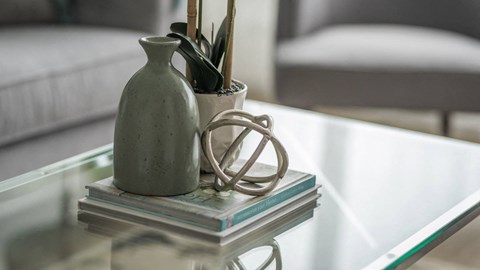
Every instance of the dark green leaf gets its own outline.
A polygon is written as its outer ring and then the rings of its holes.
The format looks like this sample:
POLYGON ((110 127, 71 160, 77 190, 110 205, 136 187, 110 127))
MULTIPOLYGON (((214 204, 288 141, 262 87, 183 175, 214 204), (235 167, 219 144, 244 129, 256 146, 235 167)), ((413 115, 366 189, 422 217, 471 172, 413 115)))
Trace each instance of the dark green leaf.
MULTIPOLYGON (((176 22, 171 24, 170 29, 172 32, 181 34, 185 36, 187 35, 187 23, 180 22, 176 22)), ((211 59, 212 55, 212 46, 211 44, 206 37, 205 37, 202 33, 200 42, 202 46, 204 49, 204 53, 206 54, 209 59, 211 59)), ((197 28, 196 36, 198 36, 198 30, 197 28)))
POLYGON ((211 59, 212 63, 218 68, 219 65, 222 57, 225 51, 226 43, 226 17, 225 17, 217 33, 213 47, 211 59))
POLYGON ((170 30, 175 33, 179 33, 185 35, 186 35, 187 31, 187 23, 181 22, 175 22, 177 23, 172 23, 170 27, 170 30))
POLYGON ((180 39, 181 41, 178 51, 184 58, 189 66, 193 78, 197 83, 196 87, 203 90, 207 92, 215 92, 221 88, 223 83, 223 77, 217 69, 210 61, 206 55, 201 50, 196 43, 186 36, 178 33, 171 33, 166 36, 170 37, 180 39))

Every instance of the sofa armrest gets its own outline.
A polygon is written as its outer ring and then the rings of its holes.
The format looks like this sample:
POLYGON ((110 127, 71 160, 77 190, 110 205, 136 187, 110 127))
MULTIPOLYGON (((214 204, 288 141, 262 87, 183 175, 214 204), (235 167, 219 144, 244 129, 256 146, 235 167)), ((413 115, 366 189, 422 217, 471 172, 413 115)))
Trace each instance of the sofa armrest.
POLYGON ((292 38, 312 32, 329 23, 330 0, 279 0, 278 22, 277 27, 277 36, 278 40, 282 40, 292 38))
POLYGON ((480 0, 463 0, 459 1, 443 0, 361 0, 279 0, 278 26, 277 35, 279 40, 291 38, 313 32, 329 25, 336 24, 401 24, 419 26, 442 29, 465 34, 480 39, 480 0))
POLYGON ((179 0, 77 0, 72 2, 73 23, 100 25, 130 29, 153 34, 162 34, 166 33, 171 22, 176 19, 174 14, 178 13, 177 8, 179 0))

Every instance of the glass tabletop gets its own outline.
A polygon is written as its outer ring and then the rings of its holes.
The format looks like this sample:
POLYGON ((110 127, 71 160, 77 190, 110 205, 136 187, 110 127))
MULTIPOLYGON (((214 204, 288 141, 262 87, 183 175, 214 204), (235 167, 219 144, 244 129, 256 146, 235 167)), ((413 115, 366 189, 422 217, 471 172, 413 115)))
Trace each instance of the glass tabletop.
MULTIPOLYGON (((405 268, 478 215, 480 211, 480 145, 351 120, 259 102, 248 101, 244 109, 254 114, 270 114, 275 120, 274 131, 289 153, 290 168, 315 174, 322 185, 319 206, 312 210, 292 214, 231 244, 220 246, 203 242, 170 232, 102 218, 78 215, 77 201, 87 193, 83 186, 89 183, 112 175, 112 145, 105 146, 0 183, 0 269, 256 269, 272 262, 266 269, 360 269, 405 268)), ((257 145, 259 137, 252 134, 244 143, 241 158, 247 158, 257 145)), ((267 149, 258 161, 275 165, 276 159, 273 149, 267 149)))

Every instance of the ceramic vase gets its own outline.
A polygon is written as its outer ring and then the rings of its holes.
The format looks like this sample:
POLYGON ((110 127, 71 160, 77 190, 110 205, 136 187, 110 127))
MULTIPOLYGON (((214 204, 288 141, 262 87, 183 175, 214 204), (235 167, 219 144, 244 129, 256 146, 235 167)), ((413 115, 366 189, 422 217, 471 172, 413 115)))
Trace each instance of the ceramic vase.
POLYGON ((194 190, 198 187, 200 164, 200 136, 198 107, 192 88, 181 73, 174 69, 171 63, 171 57, 180 44, 179 40, 163 37, 145 37, 138 41, 147 54, 148 62, 128 82, 122 94, 115 126, 114 145, 114 185, 127 192, 144 195, 167 196, 183 194, 194 190))
MULTIPOLYGON (((231 94, 225 95, 195 93, 200 113, 200 128, 202 132, 213 117, 220 112, 231 109, 243 109, 243 105, 247 94, 247 85, 238 81, 236 81, 240 86, 240 90, 231 94)), ((233 142, 238 136, 244 128, 236 126, 227 126, 216 129, 212 133, 212 148, 215 158, 220 162, 223 156, 233 142)), ((201 171, 204 173, 213 173, 213 170, 208 160, 203 152, 201 154, 201 171)), ((226 165, 229 166, 238 158, 240 151, 239 147, 228 164, 226 165)))

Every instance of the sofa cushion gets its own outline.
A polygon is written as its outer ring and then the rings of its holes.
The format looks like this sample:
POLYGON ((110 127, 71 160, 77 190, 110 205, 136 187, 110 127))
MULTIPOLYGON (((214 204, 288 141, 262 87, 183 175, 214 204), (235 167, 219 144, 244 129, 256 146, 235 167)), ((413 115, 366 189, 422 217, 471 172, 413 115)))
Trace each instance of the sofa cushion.
POLYGON ((367 23, 374 24, 394 24, 411 25, 427 27, 452 31, 480 38, 480 29, 478 25, 480 22, 480 1, 476 0, 459 0, 455 1, 447 0, 391 0, 387 1, 383 0, 315 0, 322 2, 328 2, 328 7, 325 13, 328 14, 330 24, 363 24, 367 23))
POLYGON ((404 70, 408 71, 415 70, 469 72, 480 73, 480 42, 475 39, 451 32, 426 28, 406 26, 384 25, 344 25, 331 27, 308 36, 283 43, 278 49, 278 60, 280 64, 289 63, 300 65, 308 65, 317 67, 368 70, 404 70))
POLYGON ((415 108, 479 110, 480 91, 477 90, 480 83, 480 41, 466 36, 446 31, 418 27, 387 25, 341 25, 327 28, 312 35, 282 43, 278 48, 277 83, 280 99, 296 106, 308 106, 314 103, 323 104, 370 106, 386 106, 415 108), (416 92, 416 99, 408 99, 403 97, 413 96, 408 92, 416 92))
POLYGON ((175 3, 179 4, 183 1, 173 0, 144 0, 140 1, 128 0, 83 0, 71 2, 72 13, 72 18, 75 23, 115 27, 124 28, 151 33, 162 34, 168 33, 170 24, 175 21, 179 21, 184 19, 186 9, 176 7, 175 3))
POLYGON ((16 141, 37 134, 44 133, 114 114, 123 88, 130 77, 145 63, 146 59, 137 41, 143 34, 137 32, 107 28, 68 26, 27 26, 19 27, 0 28, 0 56, 0 122, 0 145, 16 141))
POLYGON ((0 4, 0 26, 4 24, 18 23, 47 22, 53 22, 56 18, 54 0, 2 0, 0 4))
POLYGON ((428 27, 462 33, 480 39, 480 0, 459 0, 455 1, 449 0, 378 0, 279 0, 279 5, 277 37, 281 39, 307 34, 328 26, 343 24, 397 24, 428 27))

